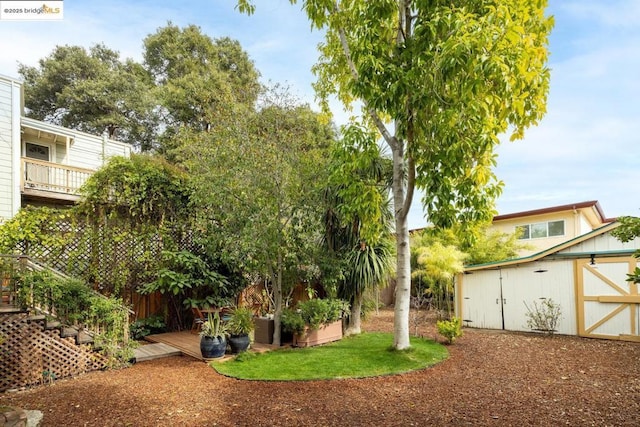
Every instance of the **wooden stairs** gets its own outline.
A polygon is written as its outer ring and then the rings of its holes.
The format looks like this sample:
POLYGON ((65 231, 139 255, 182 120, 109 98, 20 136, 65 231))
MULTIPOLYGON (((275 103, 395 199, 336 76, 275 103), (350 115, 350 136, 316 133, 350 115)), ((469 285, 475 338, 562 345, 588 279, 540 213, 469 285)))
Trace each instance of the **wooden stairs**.
POLYGON ((109 360, 95 349, 91 333, 82 329, 67 327, 56 321, 48 321, 44 315, 33 315, 26 311, 6 305, 0 305, 0 384, 0 392, 52 382, 56 379, 75 376, 90 371, 103 369, 109 366, 109 360))

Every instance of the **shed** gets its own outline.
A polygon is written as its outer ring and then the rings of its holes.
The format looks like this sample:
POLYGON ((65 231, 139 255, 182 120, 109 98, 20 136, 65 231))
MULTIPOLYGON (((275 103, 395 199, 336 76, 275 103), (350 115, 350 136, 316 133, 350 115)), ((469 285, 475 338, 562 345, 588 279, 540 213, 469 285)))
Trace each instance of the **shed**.
POLYGON ((523 331, 531 331, 527 324, 527 307, 544 299, 551 299, 561 306, 561 318, 557 327, 557 333, 595 338, 640 341, 640 297, 637 284, 626 281, 627 275, 635 269, 638 260, 632 254, 640 248, 640 238, 624 243, 611 236, 611 231, 619 226, 619 222, 613 222, 544 251, 526 257, 467 267, 455 280, 456 315, 462 318, 464 325, 469 327, 523 331))

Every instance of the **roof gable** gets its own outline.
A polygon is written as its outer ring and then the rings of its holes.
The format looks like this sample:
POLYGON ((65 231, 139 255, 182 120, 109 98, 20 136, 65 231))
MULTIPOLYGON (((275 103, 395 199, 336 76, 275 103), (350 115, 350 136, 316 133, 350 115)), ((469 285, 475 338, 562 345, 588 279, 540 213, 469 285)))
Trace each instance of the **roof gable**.
POLYGON ((513 265, 534 262, 552 254, 557 253, 597 236, 602 235, 620 226, 620 222, 614 221, 592 231, 579 236, 565 242, 542 251, 525 257, 509 259, 505 260, 482 264, 468 266, 465 268, 465 272, 475 271, 487 269, 493 269, 513 265))

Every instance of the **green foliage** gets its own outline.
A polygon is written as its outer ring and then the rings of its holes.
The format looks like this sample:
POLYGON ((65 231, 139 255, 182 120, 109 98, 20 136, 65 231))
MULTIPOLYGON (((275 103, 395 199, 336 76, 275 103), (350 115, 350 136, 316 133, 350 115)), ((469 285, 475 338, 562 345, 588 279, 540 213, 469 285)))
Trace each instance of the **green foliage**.
POLYGON ((5 254, 20 254, 18 250, 19 244, 33 248, 46 247, 48 252, 55 254, 59 254, 62 250, 67 242, 65 234, 57 233, 53 226, 58 222, 68 222, 71 218, 72 212, 68 210, 61 210, 44 207, 38 207, 28 206, 19 210, 17 214, 9 220, 3 223, 0 227, 0 253, 5 254))
POLYGON ((201 303, 204 300, 211 305, 219 307, 228 305, 229 299, 236 295, 229 295, 230 290, 230 284, 226 277, 213 270, 204 257, 187 251, 162 251, 162 257, 164 266, 159 270, 157 279, 141 288, 142 293, 160 292, 174 295, 187 295, 188 290, 195 291, 195 295, 202 295, 201 303), (207 292, 213 292, 207 296, 207 292))
POLYGON ((157 315, 153 315, 146 318, 136 320, 129 325, 129 333, 131 338, 135 340, 140 340, 148 335, 153 334, 164 332, 166 329, 166 325, 162 316, 157 315))
POLYGON ((31 67, 20 63, 18 71, 25 81, 25 104, 28 116, 63 126, 99 135, 106 129, 110 138, 115 138, 139 147, 144 151, 152 147, 158 123, 154 100, 151 95, 153 82, 148 73, 138 64, 129 59, 121 61, 119 53, 97 43, 87 51, 83 46, 57 46, 48 57, 39 60, 39 67, 31 67))
POLYGON ((154 150, 166 152, 182 144, 178 136, 181 127, 205 132, 224 115, 234 110, 252 108, 261 87, 258 80, 259 74, 253 63, 237 41, 227 38, 213 40, 193 24, 182 28, 169 23, 144 39, 143 65, 130 59, 121 60, 119 53, 99 44, 92 46, 89 50, 79 46, 58 46, 34 68, 20 63, 19 72, 25 82, 26 107, 29 116, 64 126, 99 135, 106 129, 109 136, 136 146, 144 152, 154 150))
POLYGON ((119 218, 131 227, 140 230, 150 226, 160 227, 166 222, 186 221, 189 217, 190 200, 192 196, 192 190, 189 178, 184 171, 158 157, 134 154, 129 158, 115 156, 110 158, 108 163, 90 177, 81 189, 83 199, 79 206, 79 211, 100 220, 106 216, 112 218, 119 218))
POLYGON ((451 312, 451 295, 453 295, 453 284, 452 279, 454 275, 463 271, 465 265, 491 262, 516 257, 519 250, 527 246, 518 241, 516 234, 508 234, 489 230, 489 223, 463 227, 456 226, 446 229, 431 227, 416 232, 411 235, 411 267, 412 295, 420 300, 427 299, 434 303, 436 308, 451 312))
POLYGON ((243 335, 248 334, 254 329, 253 314, 252 310, 246 307, 236 307, 232 312, 230 317, 227 323, 227 327, 230 334, 237 335, 243 335))
POLYGON ((258 81, 259 74, 253 63, 237 41, 228 38, 212 39, 201 32, 199 27, 192 25, 181 28, 169 23, 144 39, 144 65, 156 83, 155 94, 159 102, 164 108, 163 123, 164 133, 159 137, 160 143, 159 151, 174 159, 182 149, 190 150, 189 140, 183 135, 193 133, 198 134, 210 132, 231 117, 235 116, 242 117, 254 106, 261 87, 258 81))
MULTIPOLYGON (((636 217, 624 216, 625 217, 620 217, 616 220, 622 225, 612 231, 612 235, 624 243, 632 240, 637 237, 640 237, 640 218, 636 217)), ((640 283, 640 267, 636 267, 632 273, 628 274, 626 281, 636 283, 640 283)), ((634 257, 640 258, 640 250, 638 250, 634 253, 634 257)))
POLYGON ((61 282, 59 288, 59 294, 55 304, 56 313, 57 317, 64 319, 72 324, 76 324, 92 315, 96 321, 101 318, 94 315, 93 310, 97 310, 99 314, 104 314, 104 310, 100 310, 100 303, 94 299, 94 293, 82 282, 76 279, 68 279, 61 282))
POLYGON ((610 233, 624 243, 632 240, 637 237, 640 237, 640 217, 623 216, 616 219, 621 225, 614 230, 610 233))
POLYGON ((329 189, 335 199, 335 206, 331 206, 334 210, 340 223, 352 232, 350 225, 357 224, 356 229, 360 239, 365 240, 371 244, 375 244, 387 235, 390 221, 392 217, 389 211, 389 204, 384 202, 389 199, 389 193, 392 174, 392 165, 390 159, 385 156, 377 142, 376 134, 360 126, 352 124, 341 129, 341 138, 338 143, 334 144, 331 152, 332 156, 330 168, 329 189))
POLYGON ((384 287, 394 269, 393 262, 394 249, 391 240, 389 238, 382 240, 378 240, 375 245, 370 245, 363 241, 356 245, 345 255, 347 265, 345 273, 345 279, 339 288, 339 295, 343 298, 352 298, 357 294, 362 295, 368 289, 372 289, 378 286, 384 287))
POLYGON ((392 241, 392 216, 389 195, 392 170, 391 164, 374 140, 374 135, 355 125, 342 129, 343 138, 332 147, 332 158, 328 185, 324 192, 326 211, 323 218, 325 229, 322 246, 326 249, 323 260, 323 283, 334 281, 337 285, 337 296, 351 302, 352 308, 347 329, 348 333, 358 333, 365 292, 386 284, 394 269, 393 264, 394 249, 392 241))
POLYGON ((446 245, 437 240, 429 240, 419 235, 412 238, 411 254, 413 294, 418 301, 423 301, 424 297, 429 297, 436 308, 450 313, 452 309, 451 305, 453 292, 453 277, 464 270, 464 261, 468 256, 453 245, 446 245))
POLYGON ((70 278, 60 278, 45 270, 43 271, 25 271, 18 274, 17 279, 17 293, 18 303, 23 307, 38 311, 43 310, 50 315, 55 315, 58 320, 67 325, 81 325, 98 333, 94 338, 95 345, 116 365, 128 362, 132 356, 132 349, 128 342, 128 312, 121 300, 104 296, 94 292, 79 280, 70 278))
POLYGON ((221 337, 225 337, 227 332, 228 332, 226 323, 222 321, 220 317, 218 312, 215 312, 213 316, 209 312, 208 318, 202 323, 200 332, 200 336, 214 338, 221 337))
POLYGON ((411 339, 412 351, 389 351, 392 335, 384 333, 365 333, 345 338, 339 341, 325 345, 306 348, 276 350, 259 354, 248 353, 223 363, 215 363, 211 364, 219 373, 241 379, 291 381, 329 379, 362 378, 403 373, 426 368, 446 359, 449 355, 445 347, 432 341, 416 338, 411 339))
POLYGON ((307 326, 313 330, 319 329, 321 326, 332 323, 343 317, 349 308, 348 304, 344 301, 337 299, 321 299, 317 298, 298 303, 297 310, 284 310, 282 324, 284 330, 300 334, 304 331, 304 327, 307 326))
POLYGON ((286 308, 282 311, 281 318, 281 326, 283 331, 301 335, 304 331, 305 325, 305 321, 302 316, 299 312, 290 308, 286 308))
POLYGON ((448 343, 451 344, 458 338, 462 336, 462 325, 461 318, 457 317, 454 317, 449 320, 443 320, 436 322, 436 326, 439 334, 440 334, 446 338, 448 343))
POLYGON ((544 298, 539 304, 534 300, 531 308, 524 302, 526 308, 527 326, 533 330, 542 332, 548 335, 552 335, 556 332, 556 328, 561 316, 561 306, 549 298, 544 298))
POLYGON ((179 157, 194 179, 199 189, 196 200, 200 215, 197 226, 206 234, 218 237, 217 252, 222 259, 241 259, 243 269, 254 278, 264 278, 271 292, 277 319, 289 293, 300 283, 312 283, 320 276, 316 261, 319 249, 317 243, 321 234, 322 186, 326 181, 328 151, 333 132, 320 116, 291 98, 283 89, 276 88, 265 93, 256 113, 235 116, 217 124, 210 134, 194 136, 188 147, 181 151, 179 157))

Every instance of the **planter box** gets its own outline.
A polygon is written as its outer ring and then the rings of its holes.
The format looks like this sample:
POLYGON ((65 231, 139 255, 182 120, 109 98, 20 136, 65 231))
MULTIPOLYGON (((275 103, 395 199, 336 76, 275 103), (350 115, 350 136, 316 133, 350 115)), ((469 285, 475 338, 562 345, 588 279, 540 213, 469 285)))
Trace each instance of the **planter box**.
POLYGON ((342 328, 342 321, 341 319, 323 326, 316 330, 311 330, 307 326, 304 333, 300 335, 294 333, 293 341, 293 345, 299 347, 305 347, 318 345, 339 340, 343 337, 342 328))
POLYGON ((254 320, 255 327, 254 332, 254 342, 264 344, 273 344, 274 320, 269 318, 263 317, 255 317, 254 320))

